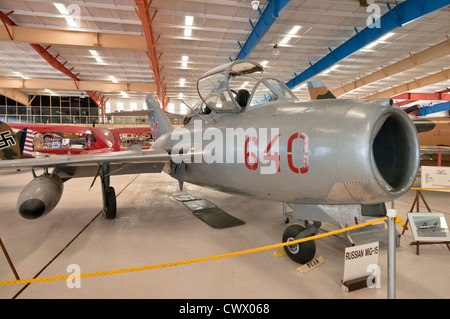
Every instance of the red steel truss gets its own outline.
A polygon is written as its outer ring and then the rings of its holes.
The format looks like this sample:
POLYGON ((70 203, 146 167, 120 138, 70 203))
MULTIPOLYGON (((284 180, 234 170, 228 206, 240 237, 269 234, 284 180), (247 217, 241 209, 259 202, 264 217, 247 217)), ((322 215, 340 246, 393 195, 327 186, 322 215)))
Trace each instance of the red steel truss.
POLYGON ((142 24, 147 45, 147 55, 151 62, 151 69, 154 74, 154 80, 157 87, 157 99, 164 110, 166 109, 169 101, 170 100, 165 98, 167 93, 167 89, 165 85, 163 85, 164 77, 161 81, 161 73, 164 67, 160 68, 158 64, 161 57, 162 53, 157 57, 156 50, 156 45, 160 37, 159 35, 155 41, 152 28, 152 22, 156 15, 158 11, 156 10, 150 18, 149 8, 152 2, 152 0, 147 4, 147 0, 135 0, 138 8, 135 10, 142 24))

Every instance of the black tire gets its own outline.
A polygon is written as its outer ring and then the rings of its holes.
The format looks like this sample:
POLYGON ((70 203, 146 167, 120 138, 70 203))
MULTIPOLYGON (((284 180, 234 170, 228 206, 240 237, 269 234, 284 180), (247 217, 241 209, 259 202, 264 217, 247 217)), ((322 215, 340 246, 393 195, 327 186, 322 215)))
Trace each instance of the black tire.
MULTIPOLYGON (((316 248, 314 240, 304 242, 288 246, 284 246, 284 249, 289 258, 296 262, 300 264, 304 264, 310 261, 314 258, 316 252, 316 248)), ((303 226, 295 224, 287 227, 283 234, 283 242, 293 241, 297 235, 305 229, 303 226)))
POLYGON ((107 191, 106 192, 106 198, 105 217, 107 219, 114 219, 116 218, 117 210, 116 196, 115 191, 113 187, 108 187, 107 191))

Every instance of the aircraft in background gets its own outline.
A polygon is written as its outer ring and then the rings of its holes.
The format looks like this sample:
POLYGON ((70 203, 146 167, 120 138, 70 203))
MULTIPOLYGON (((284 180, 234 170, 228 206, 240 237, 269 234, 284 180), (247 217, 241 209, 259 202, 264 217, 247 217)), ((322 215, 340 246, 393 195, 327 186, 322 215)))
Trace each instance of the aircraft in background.
POLYGON ((418 132, 419 140, 421 147, 421 165, 432 166, 450 166, 450 117, 429 117, 425 118, 417 118, 412 120, 418 132))
POLYGON ((34 132, 26 128, 16 133, 4 122, 0 121, 0 160, 8 160, 24 158, 29 158, 33 157, 33 142, 34 132))
POLYGON ((436 221, 432 224, 430 225, 429 226, 427 222, 425 222, 421 225, 416 228, 421 229, 435 229, 438 225, 438 221, 436 221))
POLYGON ((94 126, 90 127, 69 125, 47 124, 17 123, 6 123, 13 129, 23 130, 26 129, 42 134, 46 137, 56 140, 60 139, 63 134, 68 134, 80 136, 67 145, 59 148, 35 148, 34 151, 45 154, 56 154, 61 155, 69 153, 75 155, 84 154, 103 153, 120 151, 125 149, 120 147, 120 134, 150 134, 150 128, 144 128, 140 127, 132 128, 109 128, 94 126), (74 144, 81 141, 85 147, 75 147, 74 144))
MULTIPOLYGON (((64 180, 80 177, 100 177, 103 201, 103 216, 108 219, 116 218, 117 209, 115 192, 110 183, 110 175, 165 172, 176 179, 181 189, 186 182, 228 193, 284 203, 292 207, 292 218, 300 223, 287 227, 282 237, 283 243, 317 234, 322 221, 342 225, 351 225, 367 216, 386 216, 385 203, 405 194, 415 181, 419 166, 419 144, 416 131, 407 114, 393 105, 389 100, 323 100, 300 102, 284 83, 274 78, 259 78, 264 69, 260 64, 245 60, 238 60, 205 72, 197 82, 199 96, 209 109, 208 114, 191 113, 186 125, 175 129, 150 93, 146 99, 151 130, 155 143, 147 150, 133 148, 120 152, 6 161, 1 161, 0 169, 41 168, 45 172, 31 180, 20 193, 17 204, 19 212, 24 218, 33 219, 47 214, 56 206, 62 195, 64 180), (299 221, 312 221, 303 226, 299 221)), ((316 251, 314 240, 286 246, 285 251, 290 258, 299 263, 310 262, 316 251)))
MULTIPOLYGON (((450 166, 450 117, 429 117, 425 118, 413 118, 412 121, 417 131, 419 140, 421 156, 421 165, 434 166, 450 166)), ((311 100, 328 99, 337 99, 319 79, 314 81, 308 82, 308 87, 311 99, 311 100)), ((405 113, 411 113, 406 110, 405 109, 405 113)), ((415 109, 417 108, 411 108, 411 110, 415 109)))

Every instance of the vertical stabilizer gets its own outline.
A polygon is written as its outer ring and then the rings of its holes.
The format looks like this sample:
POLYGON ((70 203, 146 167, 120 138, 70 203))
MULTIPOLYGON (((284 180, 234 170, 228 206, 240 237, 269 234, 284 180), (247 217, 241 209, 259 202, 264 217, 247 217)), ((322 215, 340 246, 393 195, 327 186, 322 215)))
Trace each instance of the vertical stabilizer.
POLYGON ((19 142, 16 137, 12 129, 5 123, 0 121, 0 160, 8 160, 17 159, 21 158, 21 151, 19 142))
POLYGON ((149 116, 149 120, 150 124, 152 137, 156 140, 162 135, 173 130, 173 126, 157 102, 154 98, 152 94, 148 94, 146 98, 146 103, 148 110, 152 112, 149 116))
POLYGON ((308 89, 310 94, 311 100, 328 99, 336 99, 336 98, 328 89, 321 80, 316 80, 308 82, 308 89))
POLYGON ((31 130, 26 127, 23 130, 19 131, 16 135, 16 140, 19 141, 20 151, 22 158, 27 157, 33 157, 34 139, 34 131, 31 130))

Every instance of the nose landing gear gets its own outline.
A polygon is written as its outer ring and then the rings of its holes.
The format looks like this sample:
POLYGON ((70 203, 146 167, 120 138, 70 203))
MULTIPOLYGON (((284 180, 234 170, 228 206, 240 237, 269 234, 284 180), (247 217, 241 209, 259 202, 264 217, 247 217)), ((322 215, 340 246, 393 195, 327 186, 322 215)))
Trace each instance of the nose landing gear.
MULTIPOLYGON (((289 258, 295 262, 302 264, 308 263, 310 261, 314 258, 316 251, 316 246, 314 240, 311 240, 295 244, 284 246, 284 249, 289 258)), ((283 234, 282 238, 283 242, 288 242, 293 241, 315 235, 319 232, 320 222, 316 222, 312 225, 307 225, 306 228, 300 225, 296 224, 287 227, 283 234)))

